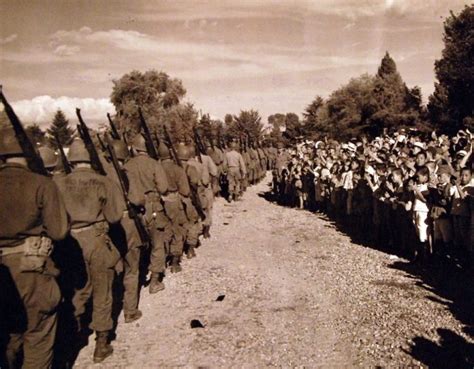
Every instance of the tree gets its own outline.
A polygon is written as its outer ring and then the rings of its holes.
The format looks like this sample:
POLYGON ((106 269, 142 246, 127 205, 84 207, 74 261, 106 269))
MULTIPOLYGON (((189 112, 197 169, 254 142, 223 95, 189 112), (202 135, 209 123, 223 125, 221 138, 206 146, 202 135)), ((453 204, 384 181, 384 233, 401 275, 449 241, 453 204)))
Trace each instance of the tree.
POLYGON ((474 5, 467 6, 458 14, 451 13, 444 23, 444 47, 441 58, 435 62, 435 72, 438 82, 435 86, 435 90, 429 101, 428 107, 430 119, 436 127, 447 133, 454 133, 471 122, 474 116, 474 5))
POLYGON ((138 108, 140 107, 146 120, 152 131, 161 130, 157 129, 171 119, 171 124, 178 124, 178 126, 173 128, 173 132, 182 135, 190 136, 189 127, 195 124, 195 114, 197 117, 197 111, 190 114, 189 109, 193 109, 192 105, 181 104, 181 100, 185 96, 186 91, 179 79, 171 78, 165 73, 152 70, 143 73, 135 70, 124 75, 120 79, 112 81, 114 85, 111 96, 111 101, 114 105, 117 113, 117 121, 119 128, 125 132, 128 136, 134 136, 139 130, 139 123, 138 108), (192 120, 183 123, 184 116, 192 120))
MULTIPOLYGON (((241 138, 248 137, 250 141, 255 142, 261 139, 262 135, 263 124, 261 122, 261 117, 258 111, 254 110, 242 110, 238 116, 234 115, 232 121, 228 126, 226 122, 226 135, 228 139, 237 138, 241 138)), ((226 115, 226 119, 228 118, 226 115)))
POLYGON ((57 148, 55 137, 56 134, 59 140, 59 141, 63 146, 67 146, 71 143, 73 139, 75 134, 75 130, 69 127, 69 122, 64 114, 60 109, 56 113, 50 126, 47 130, 48 137, 51 147, 57 148))
POLYGON ((46 132, 42 130, 40 126, 39 125, 35 123, 35 124, 25 127, 25 131, 31 142, 35 145, 43 145, 45 142, 45 138, 46 132))
POLYGON ((303 113, 303 125, 302 129, 305 135, 312 139, 316 138, 319 134, 324 133, 324 127, 321 116, 321 112, 325 104, 323 98, 319 96, 315 96, 317 97, 308 105, 303 113))

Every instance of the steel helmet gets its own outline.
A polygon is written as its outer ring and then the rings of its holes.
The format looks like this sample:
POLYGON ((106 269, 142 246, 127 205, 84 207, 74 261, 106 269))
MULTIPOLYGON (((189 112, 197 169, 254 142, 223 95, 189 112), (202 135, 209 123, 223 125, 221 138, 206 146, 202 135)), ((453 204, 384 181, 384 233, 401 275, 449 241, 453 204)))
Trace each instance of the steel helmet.
POLYGON ((187 160, 190 158, 190 150, 187 146, 183 144, 179 144, 177 149, 177 153, 178 159, 186 161, 187 160))
POLYGON ((23 156, 23 150, 19 144, 14 132, 13 128, 9 126, 0 126, 0 155, 5 156, 23 156))
POLYGON ((132 141, 131 145, 135 150, 140 151, 147 151, 146 146, 145 140, 142 134, 137 134, 132 141))
POLYGON ((89 153, 86 148, 84 143, 80 138, 76 138, 72 143, 69 149, 68 156, 68 160, 71 162, 89 162, 91 161, 89 153))
POLYGON ((123 140, 111 140, 110 144, 111 144, 115 152, 116 156, 118 160, 126 160, 129 154, 128 148, 123 140))
POLYGON ((161 141, 158 147, 158 155, 160 159, 167 159, 171 158, 171 156, 169 148, 163 143, 161 141))
POLYGON ((43 146, 38 149, 39 154, 43 161, 44 165, 47 169, 53 169, 57 166, 58 162, 58 157, 55 151, 49 147, 45 146, 43 146))

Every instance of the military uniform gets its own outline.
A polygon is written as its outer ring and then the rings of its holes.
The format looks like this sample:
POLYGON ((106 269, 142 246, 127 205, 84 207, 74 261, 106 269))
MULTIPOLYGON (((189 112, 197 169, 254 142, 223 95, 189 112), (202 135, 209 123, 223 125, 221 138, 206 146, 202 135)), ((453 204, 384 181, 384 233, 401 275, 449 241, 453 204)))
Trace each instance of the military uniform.
MULTIPOLYGON (((153 289, 161 279, 166 267, 165 234, 165 227, 168 221, 162 201, 162 195, 166 194, 168 190, 168 183, 166 174, 161 164, 156 159, 149 157, 144 151, 139 150, 136 156, 132 158, 124 165, 130 185, 129 195, 129 199, 134 205, 145 207, 144 219, 152 241, 149 270, 152 274, 152 282, 150 286, 150 292, 155 292, 153 289)), ((144 145, 133 144, 134 148, 140 147, 144 149, 144 145)), ((160 288, 164 287, 160 284, 160 288)))
POLYGON ((229 194, 231 198, 236 199, 240 195, 241 191, 241 180, 246 177, 247 172, 245 163, 242 155, 235 150, 233 147, 230 151, 226 152, 226 158, 228 166, 228 174, 227 174, 229 185, 229 194))
MULTIPOLYGON (((92 321, 89 327, 97 332, 97 342, 94 360, 101 361, 113 352, 108 343, 108 332, 113 328, 112 313, 112 285, 114 277, 114 268, 120 258, 120 254, 114 246, 108 236, 109 224, 119 222, 123 213, 123 201, 120 189, 115 182, 105 176, 99 174, 89 167, 74 168, 69 175, 57 179, 58 186, 63 195, 66 206, 71 222, 71 241, 76 243, 82 251, 84 265, 87 276, 84 284, 77 289, 72 299, 75 317, 79 318, 84 314, 87 301, 92 297, 93 302, 92 321)), ((71 146, 68 155, 71 162, 86 162, 90 159, 82 141, 77 138, 71 146)))
MULTIPOLYGON (((62 298, 55 278, 57 271, 48 255, 49 242, 43 235, 55 241, 65 238, 68 228, 68 223, 66 211, 62 198, 54 182, 49 178, 33 173, 23 164, 8 161, 0 166, 0 280, 2 281, 0 291, 0 342, 7 334, 6 363, 2 363, 0 357, 0 367, 15 368, 18 354, 23 347, 23 369, 51 368, 57 321, 56 308, 62 298), (43 252, 34 253, 40 244, 43 252)), ((13 142, 16 148, 10 155, 22 156, 20 147, 13 142)), ((0 133, 3 143, 7 134, 14 138, 13 132, 7 133, 3 128, 0 133)), ((0 155, 5 155, 5 148, 3 144, 0 147, 0 155)))
POLYGON ((212 185, 214 183, 219 183, 219 173, 217 167, 211 157, 207 155, 201 154, 202 164, 204 168, 207 172, 209 176, 210 184, 206 185, 204 190, 207 204, 207 207, 205 212, 206 218, 203 222, 203 231, 204 237, 208 238, 210 236, 209 231, 212 224, 212 215, 214 200, 214 191, 212 185))
POLYGON ((168 192, 163 198, 165 211, 169 221, 165 227, 166 241, 168 252, 172 257, 175 265, 179 265, 179 260, 183 253, 183 247, 186 235, 186 231, 185 226, 187 219, 182 199, 190 197, 190 190, 188 180, 184 169, 180 167, 168 156, 163 158, 161 162, 167 177, 168 183, 168 192))

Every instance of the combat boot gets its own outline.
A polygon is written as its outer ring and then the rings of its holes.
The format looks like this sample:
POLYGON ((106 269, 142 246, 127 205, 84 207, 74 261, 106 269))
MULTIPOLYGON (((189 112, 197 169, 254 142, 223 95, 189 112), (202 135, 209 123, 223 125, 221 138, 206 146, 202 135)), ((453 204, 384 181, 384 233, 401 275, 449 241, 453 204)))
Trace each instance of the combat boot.
POLYGON ((210 232, 210 225, 205 225, 203 228, 203 236, 205 239, 209 239, 211 237, 210 232))
POLYGON ((177 273, 182 271, 182 267, 180 265, 180 257, 178 256, 173 256, 172 262, 171 265, 171 270, 170 268, 171 273, 177 273))
POLYGON ((163 282, 162 281, 161 273, 152 273, 150 281, 149 289, 149 293, 152 294, 153 294, 165 289, 165 286, 163 282))
POLYGON ((187 253, 187 257, 188 259, 192 259, 192 258, 196 257, 195 248, 194 246, 189 246, 187 253))
POLYGON ((130 323, 139 319, 142 317, 142 313, 141 311, 137 309, 135 312, 129 313, 125 312, 124 315, 125 324, 126 323, 130 323))
POLYGON ((108 343, 108 331, 103 331, 101 332, 97 331, 96 334, 96 344, 93 356, 93 359, 94 363, 99 363, 103 361, 113 353, 113 349, 111 345, 108 343))

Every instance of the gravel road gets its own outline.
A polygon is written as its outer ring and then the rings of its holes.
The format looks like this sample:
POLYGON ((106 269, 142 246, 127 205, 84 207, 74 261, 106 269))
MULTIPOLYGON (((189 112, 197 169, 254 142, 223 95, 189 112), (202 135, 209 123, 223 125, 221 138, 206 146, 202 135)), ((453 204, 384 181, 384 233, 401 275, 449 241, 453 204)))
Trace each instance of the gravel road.
POLYGON ((470 364, 470 357, 462 352, 474 349, 473 338, 453 311, 452 302, 438 294, 419 277, 401 268, 405 261, 373 249, 354 244, 328 220, 305 211, 280 207, 267 201, 261 194, 268 190, 267 180, 250 189, 240 202, 229 204, 219 198, 215 205, 212 238, 203 242, 195 259, 184 261, 183 272, 166 276, 166 290, 151 296, 147 290, 142 291, 140 307, 144 314, 142 320, 125 325, 121 315, 114 343, 114 355, 101 364, 92 364, 93 336, 76 361, 76 368, 160 368, 164 367, 219 368, 302 367, 308 368, 385 367, 420 367, 442 365, 446 359, 458 360, 456 367, 470 364), (191 329, 190 321, 198 319, 205 327, 191 329), (461 353, 456 351, 462 344, 461 353))

